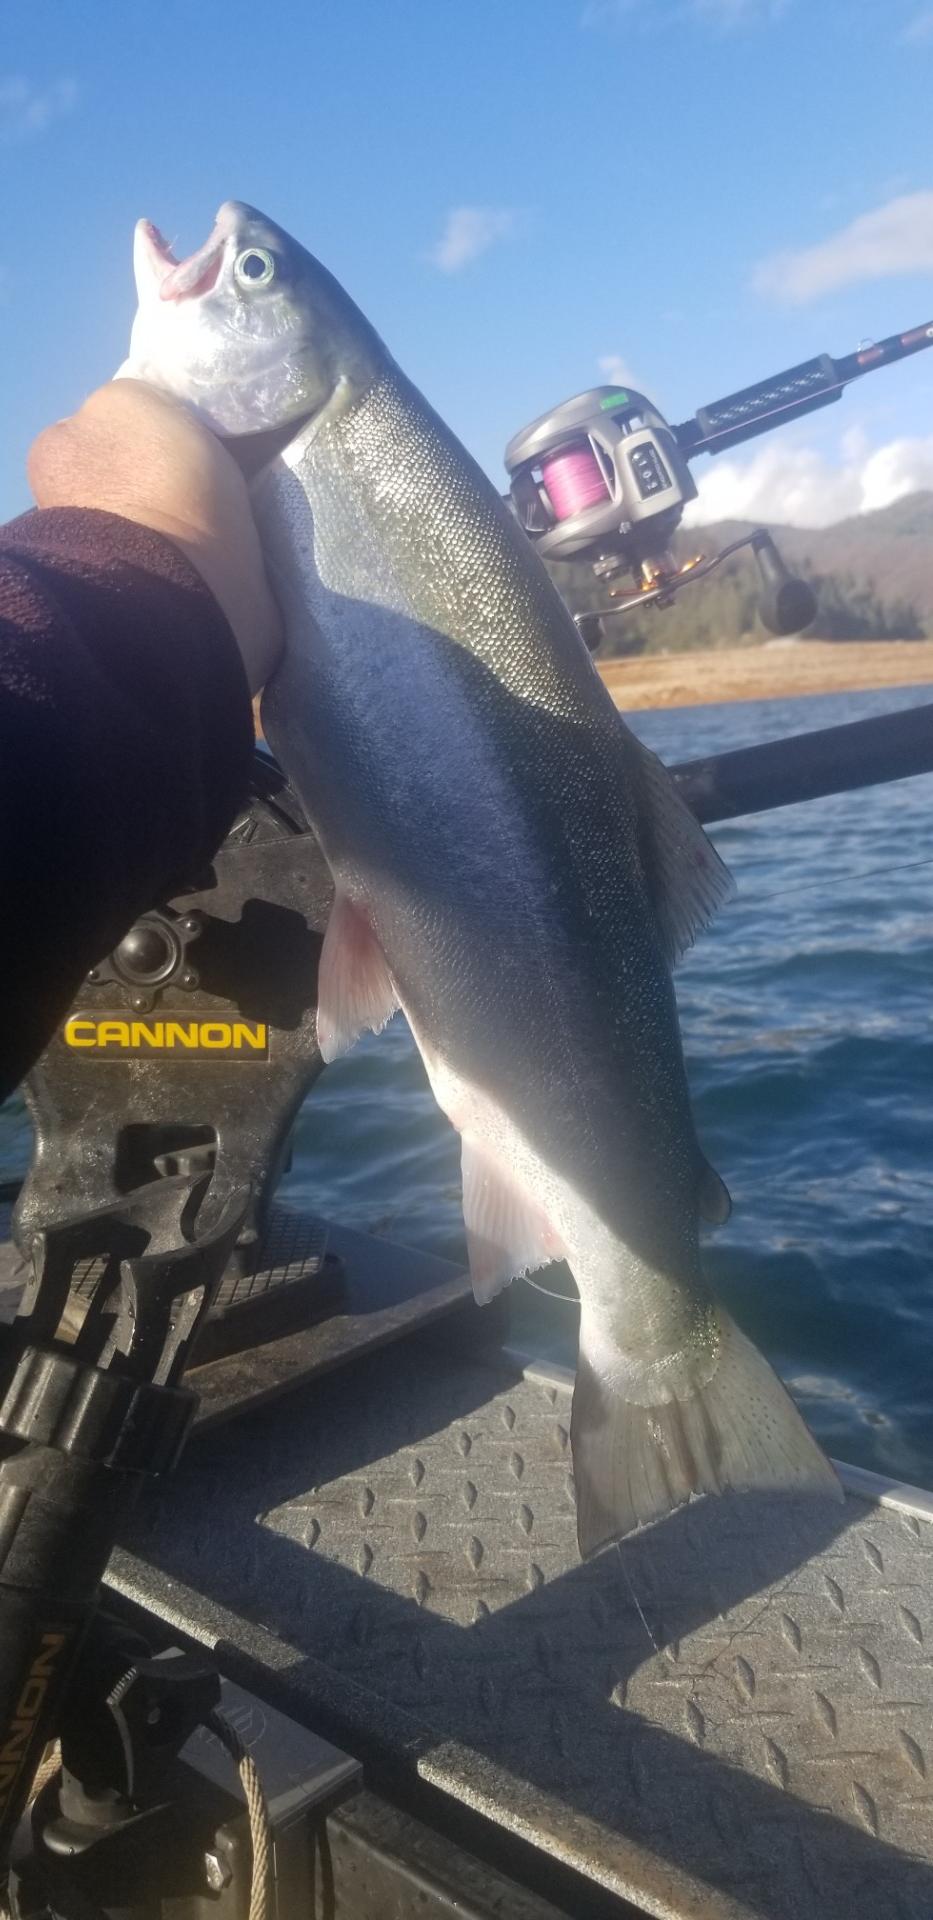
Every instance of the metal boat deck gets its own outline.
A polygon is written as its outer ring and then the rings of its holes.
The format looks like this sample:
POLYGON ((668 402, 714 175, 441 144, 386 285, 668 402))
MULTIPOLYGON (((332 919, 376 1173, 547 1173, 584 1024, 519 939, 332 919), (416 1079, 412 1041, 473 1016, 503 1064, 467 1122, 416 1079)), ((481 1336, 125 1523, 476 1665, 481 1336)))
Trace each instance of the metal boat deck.
POLYGON ((702 1502, 584 1567, 578 1561, 569 1470, 570 1376, 470 1346, 470 1311, 194 1439, 172 1481, 142 1504, 110 1572, 113 1588, 173 1629, 222 1647, 225 1660, 291 1710, 359 1756, 374 1777, 452 1825, 469 1809, 482 1831, 541 1863, 549 1896, 571 1915, 629 1912, 700 1920, 929 1920, 933 1912, 933 1497, 848 1470, 846 1506, 753 1496, 702 1502))

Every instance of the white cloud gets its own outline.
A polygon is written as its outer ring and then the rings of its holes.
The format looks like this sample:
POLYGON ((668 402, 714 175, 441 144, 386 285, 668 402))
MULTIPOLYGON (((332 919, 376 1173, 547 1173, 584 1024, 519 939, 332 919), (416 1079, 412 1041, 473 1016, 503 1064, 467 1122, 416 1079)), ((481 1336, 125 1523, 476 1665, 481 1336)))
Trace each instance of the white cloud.
POLYGON ((900 36, 901 44, 916 45, 933 43, 933 8, 924 8, 904 28, 900 36))
POLYGON ((452 209, 448 214, 441 238, 430 251, 429 258, 444 273, 458 272, 512 232, 516 222, 515 210, 504 208, 463 206, 452 209))
POLYGON ((623 388, 633 386, 640 391, 639 384, 626 359, 618 353, 611 353, 600 356, 597 363, 599 370, 608 382, 623 388))
POLYGON ((759 293, 791 304, 803 304, 842 287, 890 276, 933 271, 933 191, 925 190, 897 197, 858 218, 817 245, 797 251, 785 251, 761 263, 754 274, 754 286, 759 293))
POLYGON ((667 23, 676 24, 686 19, 694 19, 721 33, 775 22, 784 14, 792 0, 652 0, 605 0, 586 0, 581 16, 583 27, 609 27, 623 23, 629 26, 635 22, 640 28, 667 23))
POLYGON ((44 132, 53 121, 70 112, 76 103, 78 91, 74 78, 60 78, 43 87, 35 86, 20 75, 0 76, 0 141, 12 142, 44 132))
POLYGON ((745 460, 717 457, 697 479, 700 497, 685 511, 685 525, 699 526, 721 519, 741 519, 808 527, 825 527, 845 518, 882 508, 916 491, 933 489, 933 436, 897 439, 873 449, 863 431, 855 428, 842 437, 837 462, 811 447, 767 447, 745 460))

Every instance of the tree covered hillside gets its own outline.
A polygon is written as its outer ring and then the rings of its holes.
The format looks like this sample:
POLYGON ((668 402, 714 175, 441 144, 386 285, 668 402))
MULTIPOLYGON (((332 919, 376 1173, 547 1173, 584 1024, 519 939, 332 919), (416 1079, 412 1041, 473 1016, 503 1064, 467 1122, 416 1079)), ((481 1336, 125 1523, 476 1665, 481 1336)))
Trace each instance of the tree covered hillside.
MULTIPOLYGON (((808 637, 836 640, 918 639, 933 636, 933 493, 918 493, 889 507, 818 530, 775 527, 778 549, 791 570, 803 574, 816 592, 819 611, 808 637)), ((759 643, 769 637, 758 620, 758 575, 750 549, 730 559, 705 580, 685 588, 671 607, 661 612, 652 607, 607 621, 602 653, 676 651, 759 643)), ((605 606, 605 589, 599 588, 587 563, 552 564, 551 577, 574 612, 605 606)), ((751 523, 723 522, 678 534, 674 549, 682 560, 700 552, 711 554, 751 530, 751 523)))

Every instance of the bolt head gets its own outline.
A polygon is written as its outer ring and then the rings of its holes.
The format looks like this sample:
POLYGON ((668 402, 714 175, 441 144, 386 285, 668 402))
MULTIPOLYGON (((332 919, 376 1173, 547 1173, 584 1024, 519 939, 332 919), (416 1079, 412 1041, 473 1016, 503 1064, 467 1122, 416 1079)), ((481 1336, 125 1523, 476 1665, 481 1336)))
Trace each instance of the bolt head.
POLYGON ((169 926, 155 917, 143 917, 125 936, 114 951, 113 960, 120 975, 129 983, 138 987, 144 987, 161 982, 169 977, 180 957, 180 944, 169 926))
POLYGON ((232 1878, 232 1872, 228 1862, 218 1853, 213 1851, 208 1851, 204 1857, 204 1863, 205 1875, 209 1889, 215 1893, 220 1893, 229 1885, 232 1878))
POLYGON ((188 969, 182 974, 180 983, 183 988, 191 990, 197 987, 199 983, 199 976, 194 970, 188 969))

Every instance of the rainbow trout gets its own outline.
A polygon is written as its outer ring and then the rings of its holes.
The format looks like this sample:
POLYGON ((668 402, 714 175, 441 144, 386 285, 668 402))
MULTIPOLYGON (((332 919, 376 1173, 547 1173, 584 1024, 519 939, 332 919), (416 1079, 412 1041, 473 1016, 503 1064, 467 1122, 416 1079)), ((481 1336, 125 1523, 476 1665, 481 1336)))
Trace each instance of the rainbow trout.
POLYGON ((489 481, 392 360, 370 324, 328 272, 285 233, 245 204, 226 202, 203 249, 179 264, 149 222, 136 228, 138 311, 124 373, 155 382, 190 403, 219 435, 238 436, 294 426, 293 438, 252 483, 255 512, 287 635, 286 654, 262 701, 265 733, 295 783, 327 857, 336 891, 320 964, 318 1035, 328 1061, 403 1009, 439 1104, 461 1136, 464 1216, 476 1299, 486 1302, 513 1278, 565 1257, 580 1291, 580 1343, 571 1432, 580 1550, 586 1555, 700 1493, 732 1487, 839 1490, 833 1472, 771 1368, 712 1296, 700 1269, 699 1220, 725 1218, 729 1197, 698 1146, 686 1081, 670 968, 729 890, 728 875, 662 766, 623 725, 542 563, 489 481))

